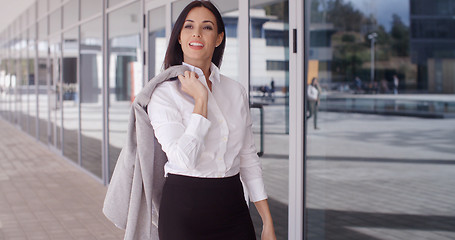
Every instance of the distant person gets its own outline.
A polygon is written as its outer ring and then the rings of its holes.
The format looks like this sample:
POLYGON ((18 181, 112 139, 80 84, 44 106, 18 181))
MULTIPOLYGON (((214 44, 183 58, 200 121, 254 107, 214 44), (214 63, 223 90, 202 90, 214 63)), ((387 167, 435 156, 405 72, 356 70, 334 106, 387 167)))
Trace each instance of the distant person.
POLYGON ((398 95, 399 80, 399 79, 396 74, 395 76, 394 74, 393 79, 393 84, 394 88, 393 88, 395 96, 397 93, 398 95))
POLYGON ((321 91, 317 78, 313 78, 311 83, 312 84, 308 85, 307 91, 307 95, 309 108, 309 114, 307 118, 308 119, 314 116, 313 119, 314 125, 314 129, 316 130, 320 129, 317 127, 317 116, 319 101, 320 100, 319 96, 321 91))
POLYGON ((271 88, 270 89, 272 95, 275 91, 275 83, 273 78, 272 77, 270 85, 271 88))
POLYGON ((389 89, 388 84, 386 79, 382 79, 381 82, 381 93, 388 93, 389 91, 389 89))
POLYGON ((357 75, 355 78, 355 84, 356 88, 355 93, 361 93, 362 89, 362 81, 357 75))

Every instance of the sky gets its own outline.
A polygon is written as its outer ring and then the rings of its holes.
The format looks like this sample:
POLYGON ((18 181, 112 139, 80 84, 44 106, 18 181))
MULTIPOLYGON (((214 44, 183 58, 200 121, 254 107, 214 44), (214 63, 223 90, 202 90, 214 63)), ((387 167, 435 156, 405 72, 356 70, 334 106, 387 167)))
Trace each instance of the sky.
POLYGON ((409 4, 410 0, 345 0, 345 2, 351 2, 356 9, 358 9, 367 15, 373 14, 381 25, 382 25, 387 29, 385 30, 390 30, 392 21, 392 15, 396 14, 401 17, 402 22, 407 26, 409 26, 410 18, 410 9, 409 4))

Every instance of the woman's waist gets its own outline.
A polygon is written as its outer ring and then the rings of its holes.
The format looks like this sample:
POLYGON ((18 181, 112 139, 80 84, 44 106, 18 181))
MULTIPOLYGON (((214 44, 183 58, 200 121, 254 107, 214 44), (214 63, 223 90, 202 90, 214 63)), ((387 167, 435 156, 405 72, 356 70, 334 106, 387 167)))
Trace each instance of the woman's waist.
POLYGON ((225 187, 232 187, 230 186, 241 184, 240 179, 240 175, 238 172, 233 175, 227 175, 222 177, 210 176, 184 175, 186 173, 172 173, 167 173, 166 183, 172 185, 188 187, 195 188, 215 188, 219 189, 225 187))

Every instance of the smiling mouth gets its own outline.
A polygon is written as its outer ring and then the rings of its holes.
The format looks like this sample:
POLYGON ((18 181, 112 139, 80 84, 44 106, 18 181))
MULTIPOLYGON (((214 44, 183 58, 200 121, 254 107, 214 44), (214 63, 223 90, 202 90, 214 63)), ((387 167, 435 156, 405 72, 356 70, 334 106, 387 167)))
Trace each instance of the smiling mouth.
POLYGON ((201 47, 205 46, 201 43, 196 42, 192 42, 188 44, 191 46, 201 47))

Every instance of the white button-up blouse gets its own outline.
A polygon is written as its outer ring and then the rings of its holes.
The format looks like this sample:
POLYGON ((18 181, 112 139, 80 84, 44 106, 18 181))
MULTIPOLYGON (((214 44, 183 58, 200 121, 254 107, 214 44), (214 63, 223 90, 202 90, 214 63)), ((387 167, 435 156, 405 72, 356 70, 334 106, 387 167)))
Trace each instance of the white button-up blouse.
MULTIPOLYGON (((193 113, 194 105, 194 99, 181 90, 179 80, 162 82, 153 92, 148 108, 148 114, 157 138, 169 160, 165 165, 165 175, 169 173, 196 177, 211 178, 218 178, 234 176, 239 173, 248 191, 250 199, 254 202, 266 199, 267 197, 263 183, 261 163, 257 155, 252 132, 248 98, 245 90, 241 84, 219 73, 218 67, 212 63, 211 72, 209 79, 212 83, 212 91, 208 91, 208 101, 207 118, 193 113)), ((202 69, 183 63, 189 67, 191 71, 196 72, 204 86, 208 89, 202 69)))

